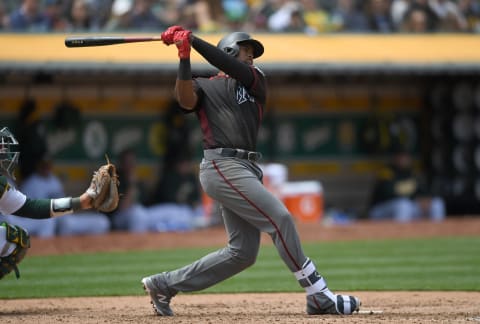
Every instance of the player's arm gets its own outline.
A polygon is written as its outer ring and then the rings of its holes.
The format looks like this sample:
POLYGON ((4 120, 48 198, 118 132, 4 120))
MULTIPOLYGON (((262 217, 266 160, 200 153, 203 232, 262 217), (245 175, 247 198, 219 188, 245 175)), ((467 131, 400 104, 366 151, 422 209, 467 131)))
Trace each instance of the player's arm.
POLYGON ((61 216, 63 215, 70 214, 79 210, 89 209, 92 208, 92 198, 87 193, 83 193, 81 196, 73 198, 69 197, 53 199, 32 199, 26 198, 25 202, 21 208, 11 214, 28 218, 39 219, 43 219, 61 216))
POLYGON ((208 61, 208 62, 233 78, 239 81, 248 88, 252 86, 256 78, 254 74, 256 72, 254 68, 238 60, 234 57, 227 54, 218 48, 193 35, 191 37, 191 44, 194 49, 208 61))
POLYGON ((198 102, 198 96, 195 90, 192 78, 189 45, 191 44, 194 48, 212 64, 225 73, 236 79, 249 88, 253 85, 256 78, 255 74, 255 69, 240 61, 228 55, 216 47, 192 35, 189 35, 189 43, 182 52, 182 46, 177 46, 179 49, 180 62, 174 91, 175 97, 179 103, 184 109, 193 110, 196 106, 198 102))
POLYGON ((186 58, 181 58, 180 60, 175 87, 174 94, 176 99, 182 108, 189 110, 193 110, 198 102, 198 97, 194 89, 192 77, 191 68, 190 57, 186 58))
POLYGON ((195 92, 193 82, 191 70, 190 53, 191 32, 186 30, 179 26, 172 26, 162 33, 161 37, 164 44, 169 45, 175 44, 178 49, 178 55, 180 59, 178 71, 174 91, 174 97, 182 108, 186 110, 193 110, 197 104, 198 100, 198 96, 195 92))

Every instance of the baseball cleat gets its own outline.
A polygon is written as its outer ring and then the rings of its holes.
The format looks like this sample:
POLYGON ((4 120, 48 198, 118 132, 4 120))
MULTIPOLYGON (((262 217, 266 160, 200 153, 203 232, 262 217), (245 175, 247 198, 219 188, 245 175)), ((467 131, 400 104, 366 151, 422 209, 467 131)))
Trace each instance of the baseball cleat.
POLYGON ((173 316, 174 314, 170 307, 170 301, 172 297, 168 292, 167 286, 158 277, 154 279, 153 276, 143 278, 141 282, 146 293, 150 296, 152 305, 156 315, 161 316, 173 316))
POLYGON ((355 312, 359 311, 361 303, 357 297, 344 295, 337 295, 330 293, 316 293, 312 295, 307 295, 307 314, 312 315, 330 314, 339 315, 350 315, 355 312))

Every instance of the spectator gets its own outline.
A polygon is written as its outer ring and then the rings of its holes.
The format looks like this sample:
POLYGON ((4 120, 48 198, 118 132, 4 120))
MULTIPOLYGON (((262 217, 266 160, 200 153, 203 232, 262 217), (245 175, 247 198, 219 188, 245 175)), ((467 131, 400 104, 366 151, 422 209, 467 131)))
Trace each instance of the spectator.
POLYGON ((415 8, 406 12, 404 19, 400 27, 400 31, 407 33, 426 33, 431 31, 431 28, 429 26, 428 17, 426 11, 419 8, 415 8))
POLYGON ((150 208, 150 213, 156 217, 162 217, 159 215, 165 215, 162 219, 168 231, 190 230, 199 227, 205 226, 204 219, 205 221, 200 186, 197 175, 194 169, 192 160, 187 155, 185 155, 169 160, 154 190, 150 208))
POLYGON ((48 31, 48 18, 43 12, 38 0, 23 0, 21 6, 17 9, 10 13, 6 20, 6 25, 8 29, 15 31, 38 32, 44 32, 48 31))
POLYGON ((150 213, 158 217, 162 214, 170 215, 164 219, 170 219, 170 224, 166 224, 172 231, 176 228, 191 229, 199 226, 203 226, 202 220, 204 220, 201 191, 191 157, 192 155, 192 150, 190 141, 191 129, 188 123, 188 117, 183 114, 177 101, 173 100, 165 116, 166 133, 168 134, 165 141, 166 152, 163 163, 163 169, 155 186, 149 202, 150 208, 150 213))
POLYGON ((233 30, 242 29, 243 23, 244 25, 247 20, 250 8, 248 2, 245 0, 222 0, 221 2, 224 15, 225 19, 224 18, 224 23, 227 30, 233 30))
POLYGON ((365 15, 360 11, 358 6, 354 0, 337 0, 335 6, 332 10, 330 19, 333 31, 342 32, 364 32, 368 30, 368 24, 365 15))
POLYGON ((128 17, 128 13, 130 12, 133 3, 132 0, 114 0, 111 9, 110 15, 105 24, 105 30, 112 30, 124 28, 128 23, 127 21, 128 17))
POLYGON ((188 121, 189 116, 185 116, 181 111, 180 107, 176 101, 172 100, 168 107, 168 109, 163 117, 166 129, 165 146, 165 154, 163 164, 166 165, 174 163, 177 158, 182 155, 186 155, 191 156, 193 150, 191 146, 192 128, 188 121))
POLYGON ((332 27, 330 21, 329 13, 325 10, 319 6, 317 0, 302 0, 303 9, 302 18, 298 17, 298 19, 303 19, 306 25, 304 31, 304 32, 310 34, 314 34, 331 31, 332 27))
POLYGON ((390 7, 390 12, 392 19, 392 21, 397 31, 400 31, 402 28, 402 23, 404 19, 405 14, 411 5, 412 1, 413 0, 393 0, 390 7))
POLYGON ((40 117, 40 115, 37 109, 37 101, 33 98, 26 98, 21 104, 17 121, 14 131, 17 135, 19 143, 20 158, 19 163, 19 172, 20 180, 27 178, 35 171, 36 167, 35 163, 43 158, 47 152, 46 131, 45 122, 40 117))
POLYGON ((179 24, 182 11, 181 12, 182 8, 181 8, 183 1, 167 0, 163 1, 161 6, 159 5, 156 6, 155 12, 157 12, 160 20, 163 24, 168 26, 171 24, 179 24))
POLYGON ((110 31, 115 30, 156 31, 164 29, 167 25, 176 24, 189 29, 205 32, 240 29, 253 32, 288 32, 317 33, 333 31, 390 33, 398 31, 407 32, 411 29, 419 32, 422 20, 426 17, 427 32, 478 32, 480 28, 480 5, 478 1, 470 0, 370 0, 366 1, 354 0, 340 0, 336 1, 308 0, 293 1, 287 0, 186 0, 179 1, 169 0, 160 1, 146 0, 22 0, 21 4, 13 0, 3 0, 0 4, 0 29, 34 32, 63 31, 110 31), (65 21, 69 22, 68 30, 65 21))
POLYGON ((3 0, 0 2, 0 6, 5 10, 5 13, 10 13, 19 8, 20 4, 21 3, 17 0, 3 0))
POLYGON ((6 4, 0 3, 0 31, 3 30, 6 26, 8 14, 8 12, 5 5, 6 4))
POLYGON ((219 22, 214 21, 206 1, 201 1, 190 0, 181 2, 177 7, 178 15, 178 25, 185 26, 183 27, 196 30, 209 31, 213 31, 218 28, 219 22))
POLYGON ((467 31, 478 33, 480 33, 480 2, 473 0, 459 0, 458 3, 459 10, 465 18, 467 22, 467 31))
POLYGON ((268 31, 268 21, 271 15, 277 11, 281 7, 282 0, 264 0, 266 1, 261 1, 255 5, 251 6, 251 9, 249 15, 249 21, 251 25, 250 29, 255 30, 258 32, 262 32, 268 31))
POLYGON ((304 32, 307 26, 303 18, 303 8, 301 4, 295 1, 287 1, 271 15, 268 19, 268 27, 270 31, 277 32, 304 32))
POLYGON ((427 218, 433 221, 442 221, 445 217, 446 212, 445 208, 445 204, 442 198, 433 196, 430 193, 420 174, 414 170, 412 158, 409 152, 400 147, 393 155, 391 163, 386 167, 379 171, 372 194, 369 212, 369 218, 373 220, 384 220, 389 219, 401 222, 407 222, 427 218))
POLYGON ((429 3, 432 9, 439 18, 439 23, 438 32, 457 32, 466 31, 468 26, 466 19, 460 11, 456 3, 452 1, 448 0, 430 0, 429 3))
POLYGON ((392 19, 390 15, 390 5, 389 0, 369 0, 366 4, 366 17, 368 21, 369 29, 371 31, 381 33, 391 33, 395 31, 394 25, 392 19))
POLYGON ((160 180, 157 184, 154 194, 154 201, 157 203, 176 203, 182 205, 188 206, 195 210, 199 206, 201 197, 200 198, 199 184, 193 168, 192 161, 186 156, 184 155, 168 162, 160 180))
MULTIPOLYGON (((184 198, 189 199, 192 188, 186 182, 172 174, 160 181, 160 185, 165 187, 158 187, 156 192, 155 201, 150 201, 150 206, 145 205, 146 189, 144 185, 139 181, 136 175, 136 155, 134 149, 128 148, 119 154, 118 171, 120 180, 120 186, 119 190, 121 197, 118 209, 110 215, 113 230, 118 230, 136 232, 147 232, 187 231, 200 227, 202 218, 196 216, 202 216, 200 209, 194 210, 187 203, 183 204, 184 198), (178 180, 178 182, 169 183, 166 178, 173 179, 178 180)), ((182 166, 181 162, 177 165, 182 166)))
POLYGON ((403 19, 401 23, 401 32, 419 32, 423 29, 427 32, 435 32, 438 27, 438 22, 439 18, 430 6, 428 0, 411 0, 411 2, 404 14, 403 19))
POLYGON ((151 209, 157 209, 157 213, 163 213, 165 209, 167 213, 173 213, 177 208, 187 223, 202 214, 201 193, 196 173, 193 167, 193 163, 191 159, 193 152, 191 145, 191 139, 192 129, 188 122, 189 117, 182 113, 181 108, 176 100, 172 100, 164 117, 167 137, 165 139, 165 146, 166 150, 163 159, 163 169, 157 182, 150 198, 149 205, 157 205, 151 209))
POLYGON ((96 31, 100 31, 104 29, 111 16, 112 12, 112 7, 115 1, 116 0, 99 0, 91 1, 88 2, 89 7, 90 25, 90 29, 96 31))
POLYGON ((69 25, 68 30, 71 32, 79 32, 92 30, 93 25, 92 22, 92 18, 90 14, 90 3, 86 0, 74 0, 71 7, 69 15, 69 25))
POLYGON ((126 14, 120 22, 118 29, 129 29, 147 31, 155 31, 162 30, 166 28, 166 24, 163 23, 154 11, 153 8, 154 0, 134 0, 133 5, 130 11, 126 13, 126 14))
POLYGON ((153 228, 150 223, 151 219, 144 205, 146 193, 145 187, 138 179, 136 172, 137 163, 135 151, 131 148, 127 148, 120 153, 117 165, 117 169, 120 181, 119 192, 121 194, 118 209, 109 215, 113 230, 127 231, 132 232, 145 232, 153 228))
POLYGON ((48 31, 55 32, 62 32, 66 31, 69 23, 67 18, 65 16, 63 10, 62 1, 58 0, 46 0, 44 3, 45 8, 44 9, 44 13, 46 17, 47 21, 48 31))

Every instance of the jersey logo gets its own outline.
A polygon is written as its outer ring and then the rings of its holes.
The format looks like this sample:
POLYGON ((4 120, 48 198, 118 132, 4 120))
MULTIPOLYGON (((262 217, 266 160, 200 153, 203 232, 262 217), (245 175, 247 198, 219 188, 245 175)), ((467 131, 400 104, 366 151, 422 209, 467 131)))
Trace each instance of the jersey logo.
POLYGON ((244 86, 239 86, 237 89, 236 94, 236 98, 237 102, 239 105, 247 101, 254 102, 255 102, 254 98, 250 96, 244 86))

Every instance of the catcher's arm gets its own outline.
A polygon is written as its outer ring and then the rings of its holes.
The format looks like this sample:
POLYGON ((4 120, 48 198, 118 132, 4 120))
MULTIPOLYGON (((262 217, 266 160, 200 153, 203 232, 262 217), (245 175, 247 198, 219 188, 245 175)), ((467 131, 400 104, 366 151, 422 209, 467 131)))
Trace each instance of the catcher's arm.
POLYGON ((55 199, 51 199, 50 204, 50 217, 56 217, 64 215, 73 213, 79 210, 83 210, 92 208, 93 201, 91 197, 85 191, 81 196, 73 198, 71 197, 59 198, 55 199))
POLYGON ((119 181, 115 165, 110 162, 107 156, 107 164, 101 166, 93 174, 91 182, 87 190, 78 198, 63 198, 51 200, 51 206, 50 211, 51 217, 59 216, 75 212, 76 210, 93 208, 102 212, 111 212, 117 208, 119 200, 119 195, 118 191, 119 181))
POLYGON ((18 216, 36 219, 45 219, 64 215, 76 212, 76 211, 81 210, 89 209, 93 207, 92 203, 93 201, 91 197, 86 192, 78 197, 68 197, 52 199, 34 199, 26 198, 25 202, 21 208, 11 214, 18 216))
POLYGON ((9 201, 11 206, 9 208, 0 210, 5 214, 11 214, 23 217, 37 219, 43 219, 60 216, 73 213, 79 210, 83 210, 93 208, 103 212, 109 212, 113 210, 117 207, 119 199, 118 189, 119 181, 115 166, 107 160, 107 164, 102 166, 96 171, 95 171, 88 189, 78 197, 68 197, 52 199, 30 199, 14 188, 5 186, 2 196, 2 200, 9 201))

